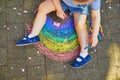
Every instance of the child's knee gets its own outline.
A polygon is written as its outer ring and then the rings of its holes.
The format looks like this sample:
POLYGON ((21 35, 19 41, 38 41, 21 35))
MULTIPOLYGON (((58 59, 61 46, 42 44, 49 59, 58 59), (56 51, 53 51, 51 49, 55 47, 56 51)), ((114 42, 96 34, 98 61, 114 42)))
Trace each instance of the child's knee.
POLYGON ((49 13, 56 10, 55 9, 55 8, 52 2, 50 1, 52 0, 46 0, 44 1, 39 5, 38 9, 38 13, 48 14, 49 13))
POLYGON ((44 3, 41 3, 38 8, 38 14, 40 12, 41 13, 45 13, 46 14, 47 13, 46 9, 46 5, 45 7, 44 3))
POLYGON ((41 3, 38 8, 38 13, 40 10, 40 12, 44 10, 44 8, 42 7, 44 7, 42 3, 41 3))

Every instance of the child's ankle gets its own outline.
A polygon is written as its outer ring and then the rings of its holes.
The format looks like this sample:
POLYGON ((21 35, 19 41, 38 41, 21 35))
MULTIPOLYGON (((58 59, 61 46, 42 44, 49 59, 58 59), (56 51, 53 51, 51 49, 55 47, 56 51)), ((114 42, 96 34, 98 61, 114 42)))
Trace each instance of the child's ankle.
POLYGON ((87 53, 80 53, 81 54, 78 54, 84 58, 89 54, 87 53))
POLYGON ((35 37, 35 35, 29 34, 28 37, 30 38, 35 37))

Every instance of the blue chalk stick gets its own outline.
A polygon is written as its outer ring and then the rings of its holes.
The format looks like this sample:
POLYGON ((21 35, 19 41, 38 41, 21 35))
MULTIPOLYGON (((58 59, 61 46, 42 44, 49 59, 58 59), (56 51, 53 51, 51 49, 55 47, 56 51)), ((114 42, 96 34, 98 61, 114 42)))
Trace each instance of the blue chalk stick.
POLYGON ((92 47, 89 45, 83 49, 88 49, 92 47))

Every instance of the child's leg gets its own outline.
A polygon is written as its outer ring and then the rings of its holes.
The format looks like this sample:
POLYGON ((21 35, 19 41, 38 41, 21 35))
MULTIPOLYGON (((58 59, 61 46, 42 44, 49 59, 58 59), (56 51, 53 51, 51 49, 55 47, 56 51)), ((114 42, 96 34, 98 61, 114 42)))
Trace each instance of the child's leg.
POLYGON ((87 63, 91 60, 91 57, 88 53, 88 49, 85 50, 84 48, 87 46, 88 46, 88 36, 86 28, 86 17, 88 17, 84 14, 76 13, 72 14, 74 15, 74 20, 76 31, 78 35, 78 39, 80 44, 81 50, 80 54, 71 64, 71 66, 75 68, 79 68, 86 64, 87 63))
POLYGON ((25 37, 16 43, 16 46, 23 46, 33 44, 40 42, 39 36, 38 36, 41 30, 45 23, 46 19, 46 15, 51 12, 56 10, 55 9, 53 2, 52 4, 52 0, 45 0, 45 1, 41 3, 38 9, 38 12, 33 25, 33 28, 30 34, 25 37))
POLYGON ((38 9, 38 12, 34 22, 32 32, 30 34, 35 36, 39 34, 42 28, 45 23, 46 19, 46 15, 51 12, 56 10, 55 9, 53 2, 50 0, 45 0, 45 1, 41 3, 38 9))
POLYGON ((73 16, 74 14, 74 21, 76 30, 78 37, 78 38, 80 45, 81 49, 81 53, 88 53, 88 50, 86 49, 87 50, 83 49, 87 46, 88 46, 88 34, 86 28, 86 19, 87 15, 78 13, 74 13, 73 16))

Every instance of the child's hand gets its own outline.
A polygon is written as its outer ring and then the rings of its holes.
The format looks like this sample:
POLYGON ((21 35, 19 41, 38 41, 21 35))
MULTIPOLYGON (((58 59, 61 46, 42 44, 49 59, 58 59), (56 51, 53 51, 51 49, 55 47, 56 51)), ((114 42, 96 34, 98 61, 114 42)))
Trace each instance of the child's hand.
POLYGON ((98 37, 94 36, 90 38, 90 42, 91 48, 95 47, 98 43, 98 37))
POLYGON ((64 19, 67 17, 64 11, 62 10, 57 10, 56 14, 59 18, 64 19))

